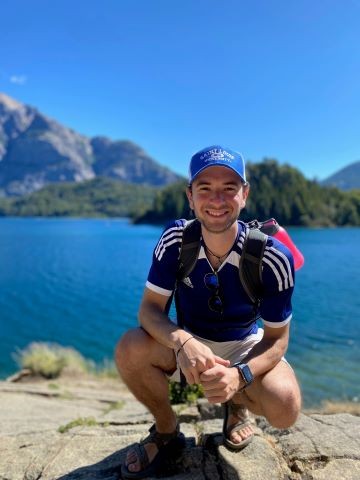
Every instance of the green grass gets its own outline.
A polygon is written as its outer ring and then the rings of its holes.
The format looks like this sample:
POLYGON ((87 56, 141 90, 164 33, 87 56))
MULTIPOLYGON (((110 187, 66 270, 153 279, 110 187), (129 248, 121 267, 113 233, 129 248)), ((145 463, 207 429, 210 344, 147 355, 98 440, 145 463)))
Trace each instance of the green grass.
POLYGON ((59 390, 60 388, 60 386, 58 384, 54 383, 49 383, 48 386, 49 389, 54 390, 59 390))
POLYGON ((65 433, 71 429, 80 426, 92 427, 93 426, 100 426, 105 427, 109 425, 107 422, 103 423, 100 423, 95 420, 95 418, 91 417, 80 417, 64 425, 59 427, 58 430, 59 433, 65 433))
POLYGON ((105 415, 114 410, 119 410, 123 408, 125 404, 125 402, 123 401, 120 401, 116 402, 111 402, 107 408, 103 410, 103 415, 105 415))

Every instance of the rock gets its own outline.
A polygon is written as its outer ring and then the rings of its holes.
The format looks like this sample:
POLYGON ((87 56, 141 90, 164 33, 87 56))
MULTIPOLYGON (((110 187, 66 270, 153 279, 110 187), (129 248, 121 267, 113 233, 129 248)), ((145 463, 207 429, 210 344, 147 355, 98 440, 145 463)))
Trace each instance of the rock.
POLYGON ((159 164, 134 143, 129 141, 115 141, 102 137, 90 138, 80 134, 43 114, 33 107, 22 104, 0 92, 0 194, 6 196, 19 196, 33 192, 51 184, 65 182, 80 182, 98 177, 108 177, 123 182, 160 187, 176 182, 182 178, 167 168, 159 164))
MULTIPOLYGON (((0 480, 101 480, 114 480, 119 478, 120 467, 130 445, 144 437, 152 423, 151 415, 132 396, 120 382, 77 378, 52 381, 0 382, 0 480)), ((206 408, 206 402, 202 399, 197 406, 177 406, 181 427, 187 439, 187 447, 181 456, 167 466, 168 470, 163 478, 177 480, 328 480, 334 479, 351 480, 360 479, 360 418, 349 414, 324 415, 316 414, 302 414, 294 427, 284 430, 273 429, 263 418, 254 418, 254 441, 240 452, 231 452, 222 445, 222 425, 221 410, 218 406, 206 408)))

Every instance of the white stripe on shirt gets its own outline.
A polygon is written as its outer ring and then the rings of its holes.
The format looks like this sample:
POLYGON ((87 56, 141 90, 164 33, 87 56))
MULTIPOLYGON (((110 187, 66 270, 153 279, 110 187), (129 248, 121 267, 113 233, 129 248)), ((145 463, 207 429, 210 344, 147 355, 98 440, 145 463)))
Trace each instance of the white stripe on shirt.
POLYGON ((171 290, 164 289, 155 285, 152 283, 148 281, 146 283, 146 287, 156 293, 169 297, 171 296, 172 292, 171 290))
POLYGON ((182 232, 176 231, 175 231, 167 235, 162 237, 157 246, 155 250, 155 255, 158 260, 162 260, 161 259, 167 247, 172 244, 177 242, 181 243, 182 241, 182 232))
POLYGON ((266 263, 270 267, 274 274, 278 282, 278 288, 279 292, 283 291, 284 287, 283 286, 283 282, 281 277, 279 273, 276 265, 270 260, 264 256, 263 259, 263 263, 266 263))
POLYGON ((179 227, 176 227, 170 228, 164 232, 160 239, 159 240, 157 245, 155 249, 155 253, 157 256, 158 252, 158 251, 167 240, 168 238, 172 238, 174 235, 175 234, 181 235, 184 228, 183 226, 179 227))
POLYGON ((264 256, 273 259, 280 267, 281 271, 284 276, 285 282, 285 288, 287 288, 287 278, 289 281, 289 286, 292 287, 294 286, 294 282, 291 268, 288 257, 282 252, 278 250, 273 247, 267 247, 266 245, 265 249, 264 256), (285 263, 285 268, 284 266, 285 263))
POLYGON ((245 238, 245 232, 242 231, 240 234, 239 239, 237 243, 237 246, 241 248, 242 249, 243 249, 245 238))
POLYGON ((261 319, 264 325, 268 326, 272 328, 279 328, 284 326, 288 324, 290 321, 292 317, 292 314, 290 314, 286 319, 280 322, 275 322, 267 321, 263 319, 261 319))

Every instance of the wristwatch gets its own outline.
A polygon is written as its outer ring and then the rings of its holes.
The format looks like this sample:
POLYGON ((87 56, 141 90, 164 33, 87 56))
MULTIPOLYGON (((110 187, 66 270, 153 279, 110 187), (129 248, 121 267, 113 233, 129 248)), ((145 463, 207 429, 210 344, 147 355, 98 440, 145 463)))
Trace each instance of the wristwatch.
POLYGON ((240 362, 235 363, 231 366, 234 367, 238 370, 240 377, 244 381, 245 385, 243 388, 245 388, 253 382, 254 378, 249 366, 240 362))

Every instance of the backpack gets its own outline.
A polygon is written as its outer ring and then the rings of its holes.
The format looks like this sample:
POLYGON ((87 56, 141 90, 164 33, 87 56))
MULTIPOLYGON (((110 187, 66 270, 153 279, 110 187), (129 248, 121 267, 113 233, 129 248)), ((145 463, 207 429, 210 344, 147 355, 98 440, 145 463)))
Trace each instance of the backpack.
MULTIPOLYGON (((258 306, 262 296, 262 260, 268 236, 277 231, 272 218, 268 221, 262 222, 254 220, 246 224, 247 226, 245 239, 239 267, 239 275, 241 283, 245 291, 254 305, 254 307, 258 306)), ((195 266, 201 246, 201 225, 197 218, 188 222, 184 228, 182 242, 179 259, 177 277, 177 282, 181 281, 189 275, 195 266)))

